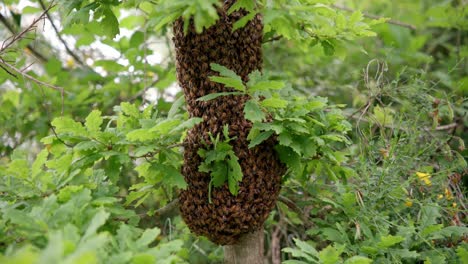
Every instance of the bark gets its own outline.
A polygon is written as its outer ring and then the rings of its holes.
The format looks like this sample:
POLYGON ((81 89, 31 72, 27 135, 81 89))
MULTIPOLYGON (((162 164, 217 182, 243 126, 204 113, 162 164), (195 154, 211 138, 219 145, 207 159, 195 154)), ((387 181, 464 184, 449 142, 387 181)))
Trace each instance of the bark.
POLYGON ((248 233, 244 235, 240 238, 236 244, 224 246, 224 264, 263 264, 264 262, 263 256, 264 246, 264 239, 263 228, 252 233, 248 233))

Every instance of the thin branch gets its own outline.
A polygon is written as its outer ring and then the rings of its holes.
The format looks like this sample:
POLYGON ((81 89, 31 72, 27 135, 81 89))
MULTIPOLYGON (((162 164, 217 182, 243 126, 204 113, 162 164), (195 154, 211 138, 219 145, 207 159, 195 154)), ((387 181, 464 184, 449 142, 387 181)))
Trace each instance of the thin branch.
MULTIPOLYGON (((403 27, 408 28, 412 30, 416 30, 417 29, 416 26, 396 20, 391 19, 386 21, 386 23, 387 23, 403 27)), ((349 12, 354 12, 356 11, 352 9, 344 6, 333 4, 332 6, 337 9, 338 9, 349 12)), ((363 12, 363 16, 368 18, 375 19, 381 19, 386 17, 384 17, 371 14, 370 14, 363 12)))
POLYGON ((64 89, 60 87, 41 81, 28 74, 24 72, 23 72, 12 65, 6 62, 2 59, 0 57, 0 64, 7 67, 13 71, 26 78, 40 85, 45 86, 52 89, 62 92, 64 91, 64 89))
POLYGON ((280 195, 278 198, 278 201, 281 202, 286 205, 289 209, 298 214, 298 215, 301 219, 306 227, 308 228, 313 226, 313 223, 310 221, 308 216, 304 213, 302 209, 297 206, 293 201, 288 198, 284 196, 280 195))
POLYGON ((0 63, 0 68, 2 69, 10 75, 14 77, 15 78, 17 78, 17 76, 2 65, 0 63))
POLYGON ((44 11, 49 21, 57 36, 64 46, 68 54, 73 57, 74 60, 79 64, 83 66, 84 65, 85 65, 82 61, 69 47, 61 35, 58 29, 54 23, 48 11, 50 10, 50 7, 48 8, 47 9, 43 1, 44 0, 39 0, 39 3, 41 7, 44 11))
POLYGON ((160 217, 170 213, 179 207, 179 200, 180 199, 176 198, 163 207, 159 209, 154 212, 153 216, 158 217, 160 217))
POLYGON ((148 89, 155 85, 156 84, 160 81, 160 78, 158 77, 149 84, 150 85, 145 86, 145 88, 141 90, 130 98, 131 99, 128 99, 129 102, 133 102, 134 101, 138 98, 146 93, 148 89))
MULTIPOLYGON (((439 126, 438 126, 433 130, 441 131, 445 130, 449 130, 458 126, 458 124, 456 123, 451 123, 451 124, 439 126)), ((423 128, 426 130, 431 130, 431 128, 423 128)))
MULTIPOLYGON (((26 47, 34 56, 42 62, 44 62, 44 63, 48 61, 48 59, 29 44, 26 47)), ((9 30, 11 34, 16 34, 15 30, 13 28, 9 23, 5 17, 1 14, 0 15, 0 22, 9 30)))
POLYGON ((262 43, 274 42, 275 41, 282 39, 282 36, 275 36, 268 39, 264 40, 263 41, 262 43))
POLYGON ((44 86, 60 92, 61 96, 62 105, 61 106, 61 113, 63 116, 64 110, 64 98, 65 90, 61 87, 56 86, 39 80, 28 74, 18 69, 12 65, 6 62, 2 59, 0 57, 0 66, 1 64, 3 69, 4 67, 2 66, 5 66, 15 72, 27 79, 36 83, 36 84, 44 86))
POLYGON ((66 146, 72 148, 75 146, 68 144, 59 137, 55 130, 55 129, 50 122, 48 124, 56 138, 57 138, 57 140, 66 146))
MULTIPOLYGON (((5 40, 2 44, 2 46, 0 49, 0 54, 4 52, 6 50, 12 45, 19 40, 25 38, 25 35, 30 32, 35 30, 38 22, 45 18, 46 12, 56 5, 52 5, 44 11, 38 18, 34 19, 32 23, 27 27, 25 29, 18 33, 16 33, 13 27, 1 13, 0 16, 0 22, 5 25, 5 26, 13 35, 5 40)), ((41 61, 46 62, 47 60, 44 56, 37 51, 30 45, 28 43, 27 48, 28 50, 41 61)))

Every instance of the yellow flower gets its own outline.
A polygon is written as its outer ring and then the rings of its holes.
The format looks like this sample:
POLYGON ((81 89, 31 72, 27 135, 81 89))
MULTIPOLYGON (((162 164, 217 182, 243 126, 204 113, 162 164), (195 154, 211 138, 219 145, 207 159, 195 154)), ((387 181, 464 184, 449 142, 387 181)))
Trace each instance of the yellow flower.
POLYGON ((453 208, 456 208, 457 207, 457 203, 454 202, 452 205, 453 208))
POLYGON ((67 67, 69 68, 73 68, 75 64, 75 62, 73 58, 69 58, 66 62, 67 67))
POLYGON ((453 198, 453 196, 451 192, 448 188, 445 188, 445 195, 447 199, 448 200, 454 199, 453 198))
POLYGON ((410 207, 413 205, 413 201, 412 203, 411 199, 407 198, 409 199, 406 199, 405 204, 405 206, 410 207))
POLYGON ((441 194, 440 193, 437 197, 438 199, 442 199, 444 196, 441 194))
POLYGON ((430 176, 431 178, 430 174, 421 172, 416 172, 417 177, 426 184, 426 185, 431 186, 432 182, 431 184, 430 176))

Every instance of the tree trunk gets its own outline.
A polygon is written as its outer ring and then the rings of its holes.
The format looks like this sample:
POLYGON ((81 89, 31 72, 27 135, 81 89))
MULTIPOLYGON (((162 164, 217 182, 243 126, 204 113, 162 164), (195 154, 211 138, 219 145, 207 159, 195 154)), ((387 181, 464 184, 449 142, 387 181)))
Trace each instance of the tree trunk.
POLYGON ((240 238, 236 244, 224 246, 224 264, 263 264, 264 262, 263 258, 264 244, 264 235, 263 228, 252 233, 248 233, 244 235, 240 238))

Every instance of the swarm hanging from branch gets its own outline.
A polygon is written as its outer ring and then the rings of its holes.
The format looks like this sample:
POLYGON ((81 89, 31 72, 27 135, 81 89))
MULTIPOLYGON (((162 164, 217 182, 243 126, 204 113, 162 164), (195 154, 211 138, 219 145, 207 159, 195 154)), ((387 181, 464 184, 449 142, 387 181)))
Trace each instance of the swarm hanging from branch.
POLYGON ((178 81, 183 89, 187 104, 187 108, 191 117, 202 117, 203 121, 190 130, 185 140, 184 164, 181 170, 189 187, 180 193, 180 210, 183 218, 191 230, 198 235, 206 236, 215 243, 224 245, 236 243, 240 236, 260 229, 276 202, 281 186, 281 177, 285 171, 285 167, 279 160, 274 150, 275 140, 271 139, 249 150, 247 137, 252 125, 244 116, 243 108, 248 96, 223 96, 207 102, 197 101, 199 97, 212 93, 231 91, 223 85, 210 81, 208 77, 218 74, 210 69, 210 63, 217 63, 230 69, 247 81, 248 74, 255 70, 261 70, 262 60, 262 33, 263 27, 261 14, 257 14, 246 26, 235 31, 232 30, 233 24, 245 15, 245 11, 241 10, 228 15, 227 11, 235 1, 226 1, 218 11, 220 19, 215 25, 198 34, 190 24, 188 32, 184 33, 184 23, 181 18, 174 23, 174 40, 176 51, 178 81), (232 195, 226 185, 212 189, 211 196, 212 203, 209 203, 208 190, 211 175, 197 171, 202 159, 196 152, 201 148, 205 148, 204 141, 209 143, 209 132, 214 135, 221 134, 224 125, 229 125, 229 136, 238 138, 231 143, 242 169, 243 177, 237 196, 232 195))

